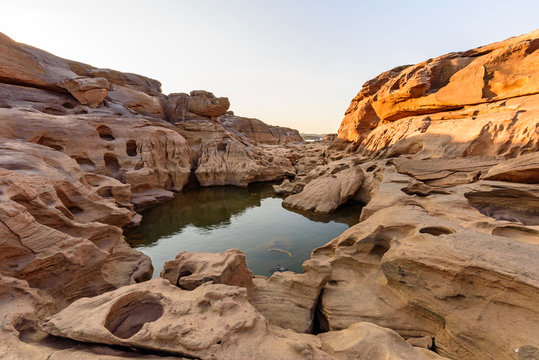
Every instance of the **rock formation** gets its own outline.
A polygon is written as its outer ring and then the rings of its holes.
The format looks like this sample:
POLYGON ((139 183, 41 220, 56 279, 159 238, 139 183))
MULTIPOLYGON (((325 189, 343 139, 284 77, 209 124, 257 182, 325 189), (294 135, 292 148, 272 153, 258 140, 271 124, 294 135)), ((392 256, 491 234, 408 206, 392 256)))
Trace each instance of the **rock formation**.
POLYGON ((302 142, 303 139, 297 130, 288 128, 268 125, 260 120, 252 118, 247 118, 226 114, 221 116, 217 119, 224 127, 246 137, 251 141, 255 143, 270 144, 284 144, 292 142, 302 142))
POLYGON ((538 60, 539 30, 527 34, 464 52, 447 54, 415 65, 403 66, 388 71, 365 83, 362 89, 350 104, 339 130, 339 138, 359 143, 363 154, 382 153, 389 155, 422 153, 426 156, 506 155, 512 157, 516 155, 538 151, 536 132, 539 85, 538 60))
POLYGON ((174 260, 166 262, 160 276, 179 288, 187 290, 193 290, 204 283, 209 282, 216 284, 223 284, 233 286, 238 286, 250 289, 253 287, 252 279, 253 275, 246 265, 244 252, 234 249, 230 249, 222 253, 215 254, 198 252, 194 253, 184 252, 178 254, 174 260))
POLYGON ((349 107, 336 139, 311 144, 297 143, 302 138, 293 130, 268 126, 258 120, 239 117, 228 111, 230 102, 205 91, 163 95, 156 80, 63 59, 0 35, 0 285, 0 357, 10 359, 101 359, 182 357, 206 359, 440 359, 534 359, 539 353, 539 274, 537 264, 539 256, 539 134, 538 31, 465 52, 448 54, 419 64, 395 68, 366 83, 349 107), (192 178, 203 186, 232 184, 245 187, 249 182, 285 179, 275 190, 288 196, 283 205, 307 212, 329 213, 347 201, 363 202, 359 223, 312 253, 301 275, 288 272, 253 278, 242 253, 233 249, 220 254, 182 253, 168 263, 160 279, 147 281, 153 272, 149 258, 127 246, 121 229, 141 222, 135 211, 173 197, 192 178))

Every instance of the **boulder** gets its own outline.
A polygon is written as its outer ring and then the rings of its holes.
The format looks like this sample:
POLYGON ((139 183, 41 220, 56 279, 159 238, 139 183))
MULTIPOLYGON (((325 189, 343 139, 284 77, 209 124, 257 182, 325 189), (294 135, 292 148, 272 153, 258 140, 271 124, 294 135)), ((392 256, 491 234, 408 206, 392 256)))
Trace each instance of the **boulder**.
POLYGON ((104 78, 95 78, 79 77, 61 81, 57 85, 64 88, 79 101, 82 105, 87 105, 93 108, 100 106, 107 95, 110 87, 109 82, 104 78))
POLYGON ((252 280, 253 274, 247 267, 245 260, 245 255, 242 251, 234 249, 229 249, 222 253, 184 252, 179 253, 174 260, 165 262, 163 269, 160 274, 161 278, 168 280, 171 284, 185 290, 192 290, 207 282, 243 287, 251 290, 253 286, 252 280))
POLYGON ((312 211, 318 213, 329 213, 335 211, 339 206, 347 201, 354 195, 361 185, 364 176, 361 169, 343 161, 337 161, 327 166, 329 172, 322 171, 320 176, 307 183, 300 193, 288 196, 283 202, 284 206, 305 211, 312 211))
POLYGON ((201 90, 190 91, 190 96, 187 103, 187 110, 195 114, 202 116, 208 117, 215 118, 222 115, 226 113, 230 106, 229 98, 221 97, 219 98, 215 97, 213 93, 207 91, 201 90))

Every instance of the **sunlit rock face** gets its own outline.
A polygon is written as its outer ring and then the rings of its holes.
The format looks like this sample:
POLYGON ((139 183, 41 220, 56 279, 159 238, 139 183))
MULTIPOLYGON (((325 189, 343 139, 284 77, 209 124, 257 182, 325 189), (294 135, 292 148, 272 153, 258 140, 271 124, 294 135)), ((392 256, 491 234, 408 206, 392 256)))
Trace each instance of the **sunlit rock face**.
POLYGON ((339 138, 358 143, 361 151, 366 154, 378 153, 409 154, 419 153, 429 156, 503 155, 512 157, 516 155, 537 151, 536 128, 539 104, 539 51, 539 30, 524 35, 464 52, 447 54, 415 65, 402 66, 383 73, 364 84, 362 89, 351 103, 339 128, 339 138))

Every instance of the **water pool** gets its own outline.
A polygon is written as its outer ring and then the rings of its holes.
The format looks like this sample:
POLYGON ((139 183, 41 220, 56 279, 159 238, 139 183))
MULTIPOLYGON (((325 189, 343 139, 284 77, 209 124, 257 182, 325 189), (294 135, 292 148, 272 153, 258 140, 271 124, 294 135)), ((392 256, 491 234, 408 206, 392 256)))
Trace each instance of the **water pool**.
POLYGON ((350 226, 358 222, 361 209, 358 204, 347 204, 336 212, 326 216, 317 216, 296 213, 282 207, 282 199, 273 193, 271 186, 267 184, 251 184, 248 188, 226 187, 199 188, 186 190, 178 194, 173 200, 143 212, 143 220, 140 226, 126 233, 126 238, 130 245, 149 256, 154 266, 154 277, 158 277, 165 261, 173 259, 181 251, 221 252, 231 248, 241 249, 246 255, 247 265, 255 274, 268 276, 275 267, 280 266, 296 272, 302 272, 301 265, 309 257, 312 250, 326 243, 340 234, 350 226))

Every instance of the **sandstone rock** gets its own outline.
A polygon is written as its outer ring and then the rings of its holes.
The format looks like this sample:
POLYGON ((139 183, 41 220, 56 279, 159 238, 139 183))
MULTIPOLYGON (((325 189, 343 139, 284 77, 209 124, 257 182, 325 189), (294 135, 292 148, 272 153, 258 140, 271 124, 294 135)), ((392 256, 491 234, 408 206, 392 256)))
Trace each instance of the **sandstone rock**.
POLYGON ((58 86, 66 89, 82 104, 93 108, 100 106, 108 93, 110 86, 109 82, 104 78, 74 78, 59 82, 58 86))
POLYGON ((360 322, 353 324, 345 330, 324 333, 317 335, 321 340, 323 350, 339 359, 378 360, 394 359, 396 360, 445 359, 432 352, 425 353, 409 344, 395 332, 389 329, 383 328, 371 323, 365 322, 360 322))
POLYGON ((226 128, 246 137, 251 141, 255 143, 272 144, 284 144, 290 142, 302 142, 303 140, 301 136, 297 130, 287 128, 268 125, 258 119, 235 116, 226 114, 218 118, 218 121, 226 128))
POLYGON ((431 349, 433 345, 433 343, 432 338, 428 336, 424 336, 424 337, 409 338, 405 341, 413 346, 427 349, 431 349))
POLYGON ((539 183, 539 152, 535 152, 529 154, 523 155, 517 158, 508 160, 500 163, 490 168, 484 176, 484 178, 488 180, 505 181, 535 184, 539 183))
POLYGON ((281 179, 287 174, 294 173, 294 169, 287 159, 279 156, 274 157, 258 149, 247 146, 232 138, 225 138, 220 141, 214 141, 206 140, 200 145, 201 152, 195 172, 197 179, 201 186, 224 185, 247 186, 249 183, 259 181, 269 181, 281 179))
POLYGON ((533 129, 538 110, 537 95, 539 88, 536 63, 538 55, 536 50, 539 30, 524 35, 461 53, 452 53, 414 65, 398 67, 382 74, 364 84, 363 88, 352 101, 339 130, 339 138, 361 143, 360 149, 366 153, 381 151, 391 151, 390 146, 401 141, 399 154, 435 151, 439 154, 453 156, 506 154, 512 157, 517 154, 537 150, 537 133, 533 129))
POLYGON ((0 109, 0 132, 6 137, 40 144, 64 153, 75 159, 84 171, 114 178, 121 182, 131 184, 132 192, 137 192, 157 188, 180 190, 187 181, 190 172, 189 151, 186 141, 175 131, 162 124, 138 118, 110 117, 83 115, 67 116, 56 116, 39 113, 31 113, 14 109, 0 109))
POLYGON ((316 348, 316 343, 308 338, 291 338, 277 330, 270 328, 262 316, 247 302, 247 289, 217 284, 204 284, 191 291, 183 291, 163 279, 155 279, 144 283, 126 287, 92 298, 80 299, 61 312, 48 319, 42 326, 42 330, 55 335, 87 342, 125 346, 204 359, 250 359, 254 357, 278 359, 305 359, 309 358, 326 359, 332 358, 316 348))
POLYGON ((160 118, 164 118, 163 109, 159 97, 151 96, 143 92, 135 90, 131 88, 113 84, 107 96, 107 99, 123 104, 137 113, 147 116, 150 116, 160 118))
POLYGON ((190 92, 190 96, 188 100, 187 106, 187 110, 195 114, 215 118, 222 115, 226 113, 230 105, 228 98, 223 97, 219 98, 215 97, 213 93, 202 90, 196 90, 190 92))
POLYGON ((252 305, 274 325, 295 330, 302 333, 312 333, 315 329, 313 324, 321 288, 325 285, 331 271, 329 264, 315 260, 307 260, 302 266, 309 272, 302 274, 296 274, 292 272, 276 272, 268 279, 258 277, 254 279, 255 290, 251 300, 252 305))
POLYGON ((359 167, 355 167, 344 161, 337 161, 336 163, 328 165, 329 169, 329 173, 324 173, 319 177, 309 182, 300 193, 288 197, 283 201, 283 205, 289 207, 307 211, 313 211, 319 213, 329 213, 335 210, 353 196, 359 188, 363 179, 363 173, 359 167))
POLYGON ((279 185, 273 185, 273 188, 276 194, 284 194, 286 195, 299 193, 303 188, 303 187, 298 184, 292 184, 289 179, 284 179, 282 183, 279 185))
MULTIPOLYGON (((432 191, 422 196, 410 195, 402 190, 414 184, 414 180, 400 174, 395 175, 390 165, 376 174, 377 182, 371 189, 371 199, 363 210, 362 221, 326 245, 313 251, 312 258, 327 261, 331 264, 332 273, 322 292, 320 306, 321 318, 328 322, 327 330, 343 329, 358 321, 368 321, 394 330, 406 338, 428 336, 435 339, 437 352, 442 355, 462 359, 514 358, 514 349, 524 346, 537 347, 537 341, 530 335, 538 331, 536 314, 533 309, 538 300, 536 294, 538 275, 533 265, 537 250, 533 226, 523 225, 520 220, 530 219, 534 209, 530 208, 528 213, 515 213, 519 221, 511 220, 502 225, 494 217, 488 217, 471 207, 488 193, 499 191, 502 185, 512 195, 513 201, 524 203, 534 201, 538 190, 522 184, 478 182, 454 186, 440 193, 432 191), (347 301, 351 297, 358 300, 353 302, 347 301)), ((490 200, 491 205, 500 200, 490 200)), ((501 211, 508 211, 504 204, 501 211)))
POLYGON ((207 282, 243 287, 251 290, 253 286, 252 280, 253 274, 247 267, 245 260, 245 256, 242 251, 234 249, 229 249, 222 253, 184 252, 179 253, 174 260, 166 262, 160 276, 168 281, 173 285, 185 290, 192 290, 207 282))
POLYGON ((328 134, 324 135, 323 140, 324 141, 328 142, 332 142, 336 140, 338 136, 338 134, 334 133, 336 134, 328 134))
POLYGON ((57 307, 61 307, 79 297, 93 295, 151 277, 152 268, 148 257, 132 249, 125 243, 118 227, 129 223, 134 213, 130 209, 118 208, 114 199, 104 199, 90 188, 76 162, 62 153, 40 145, 0 139, 0 199, 0 245, 1 251, 0 272, 5 275, 26 280, 31 287, 41 289, 55 298, 57 307))

